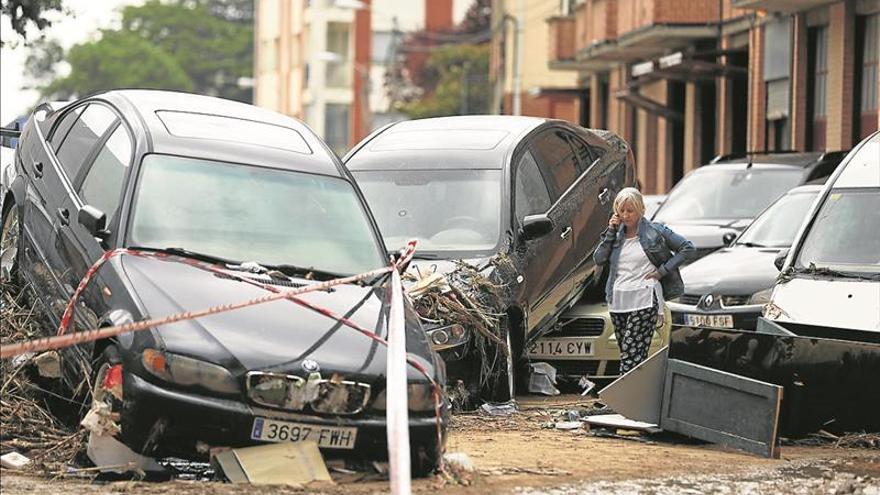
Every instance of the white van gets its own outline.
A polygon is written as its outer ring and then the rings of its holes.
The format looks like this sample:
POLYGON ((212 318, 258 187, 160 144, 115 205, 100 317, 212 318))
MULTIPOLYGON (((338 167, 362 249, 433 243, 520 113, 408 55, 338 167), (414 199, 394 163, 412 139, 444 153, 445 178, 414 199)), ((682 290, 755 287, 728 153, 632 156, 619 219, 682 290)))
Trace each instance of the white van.
POLYGON ((781 273, 763 313, 765 317, 797 335, 875 342, 880 342, 880 133, 875 132, 852 150, 829 180, 807 216, 790 250, 781 252, 776 261, 781 273))

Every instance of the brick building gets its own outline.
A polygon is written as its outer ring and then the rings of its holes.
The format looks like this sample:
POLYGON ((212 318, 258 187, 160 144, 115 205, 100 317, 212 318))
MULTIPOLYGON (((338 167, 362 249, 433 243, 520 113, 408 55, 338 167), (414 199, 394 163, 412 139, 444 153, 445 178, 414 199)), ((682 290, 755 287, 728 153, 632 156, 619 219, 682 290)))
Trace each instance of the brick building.
MULTIPOLYGON (((567 113, 524 103, 530 101, 529 89, 522 84, 522 113, 568 119, 589 127, 607 128, 624 136, 633 146, 644 191, 663 194, 686 173, 719 154, 769 150, 846 150, 878 128, 878 54, 880 43, 880 0, 548 0, 542 2, 496 1, 498 20, 524 9, 523 33, 527 40, 530 32, 543 30, 547 39, 547 87, 556 79, 568 86, 574 73, 575 85, 555 94, 577 108, 567 113), (539 3, 553 9, 541 26, 527 17, 539 3)), ((511 37, 500 30, 494 53, 505 69, 503 111, 511 113, 511 37)))

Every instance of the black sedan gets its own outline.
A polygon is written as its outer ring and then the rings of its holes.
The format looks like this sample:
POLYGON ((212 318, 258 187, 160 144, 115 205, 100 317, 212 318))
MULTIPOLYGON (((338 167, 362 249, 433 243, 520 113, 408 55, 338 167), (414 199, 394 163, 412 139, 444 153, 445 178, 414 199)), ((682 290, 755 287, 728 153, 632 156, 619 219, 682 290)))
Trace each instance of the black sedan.
MULTIPOLYGON (((322 141, 297 120, 248 105, 195 95, 123 89, 87 98, 26 124, 16 156, 17 177, 4 204, 2 240, 14 238, 17 249, 12 275, 32 285, 49 324, 57 327, 66 304, 89 267, 110 250, 129 249, 103 263, 81 297, 73 320, 75 329, 109 326, 247 300, 267 293, 376 269, 387 264, 386 252, 372 218, 352 178, 322 141)), ((205 457, 210 447, 315 439, 326 456, 386 456, 385 389, 386 349, 377 339, 343 325, 326 312, 338 314, 381 337, 386 337, 390 295, 385 276, 300 296, 305 305, 283 300, 161 327, 69 349, 63 356, 66 380, 78 385, 83 367, 102 372, 101 387, 121 377, 122 389, 118 392, 119 438, 135 451, 154 456, 205 457)), ((445 417, 436 417, 432 384, 445 380, 442 362, 429 344, 415 312, 406 307, 407 351, 426 372, 409 369, 410 430, 415 473, 434 468, 445 428, 445 417)))
POLYGON ((732 245, 715 252, 683 268, 681 273, 685 286, 685 293, 675 300, 668 302, 674 324, 705 327, 734 328, 754 330, 764 305, 770 301, 770 292, 780 271, 774 265, 774 260, 779 252, 790 247, 798 230, 816 197, 822 189, 822 185, 807 185, 794 188, 761 213, 732 245))
MULTIPOLYGON (((577 300, 587 287, 597 283, 601 275, 591 257, 611 214, 613 199, 619 190, 634 183, 634 162, 626 142, 609 132, 587 130, 563 121, 514 116, 465 116, 407 121, 384 127, 357 145, 343 160, 360 185, 378 222, 388 248, 412 237, 419 240, 420 249, 410 270, 418 277, 454 271, 457 260, 465 260, 477 268, 502 290, 494 311, 501 315, 495 335, 507 340, 521 369, 529 344, 553 328, 560 314, 577 300)), ((511 365, 491 353, 470 351, 473 329, 460 327, 443 318, 428 323, 428 331, 449 366, 450 379, 461 373, 465 381, 475 382, 469 371, 480 365, 479 360, 494 361, 503 380, 482 380, 486 397, 500 400, 512 392, 511 365)), ((590 356, 589 344, 571 348, 584 357, 590 356)))

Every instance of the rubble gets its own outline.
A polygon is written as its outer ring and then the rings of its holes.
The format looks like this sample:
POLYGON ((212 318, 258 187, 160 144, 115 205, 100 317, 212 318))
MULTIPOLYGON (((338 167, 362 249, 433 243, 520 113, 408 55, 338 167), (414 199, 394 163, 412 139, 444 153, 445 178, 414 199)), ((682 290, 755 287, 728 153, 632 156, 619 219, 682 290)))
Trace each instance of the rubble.
POLYGON ((559 395, 560 391, 556 387, 557 383, 556 378, 556 369, 548 363, 544 362, 529 363, 530 374, 528 390, 532 393, 539 393, 545 395, 552 396, 559 395))
POLYGON ((15 451, 0 456, 0 467, 16 470, 19 470, 27 466, 31 461, 30 459, 15 451))

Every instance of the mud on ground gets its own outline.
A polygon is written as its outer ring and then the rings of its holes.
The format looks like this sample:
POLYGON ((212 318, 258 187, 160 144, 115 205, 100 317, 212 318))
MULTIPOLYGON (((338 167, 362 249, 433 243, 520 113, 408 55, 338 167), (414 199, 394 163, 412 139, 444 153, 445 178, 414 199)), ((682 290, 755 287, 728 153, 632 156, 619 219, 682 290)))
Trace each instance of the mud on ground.
MULTIPOLYGON (((563 411, 590 404, 578 396, 561 396, 553 398, 520 397, 520 413, 506 417, 495 417, 477 413, 454 416, 446 452, 462 452, 469 456, 476 468, 476 473, 461 477, 449 475, 414 481, 414 492, 428 493, 439 489, 452 494, 513 493, 526 495, 592 493, 824 493, 860 493, 880 495, 880 450, 795 446, 783 447, 781 459, 766 459, 671 435, 629 437, 625 439, 596 437, 584 429, 565 431, 548 427, 563 411)), ((383 493, 389 488, 386 481, 351 481, 340 478, 336 484, 314 484, 302 487, 259 487, 202 481, 140 482, 118 482, 94 485, 89 474, 80 479, 67 476, 50 477, 2 470, 0 489, 4 494, 45 493, 65 493, 69 495, 103 495, 127 493, 208 495, 309 493, 346 494, 383 493)))

